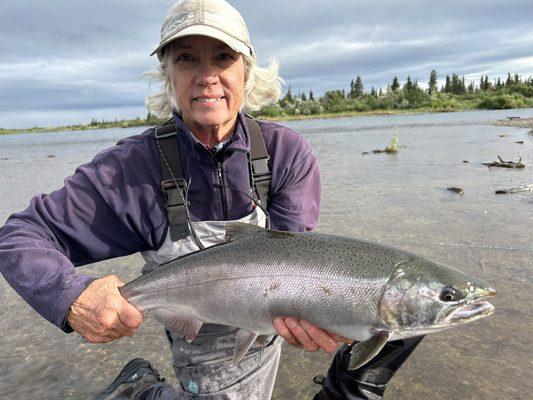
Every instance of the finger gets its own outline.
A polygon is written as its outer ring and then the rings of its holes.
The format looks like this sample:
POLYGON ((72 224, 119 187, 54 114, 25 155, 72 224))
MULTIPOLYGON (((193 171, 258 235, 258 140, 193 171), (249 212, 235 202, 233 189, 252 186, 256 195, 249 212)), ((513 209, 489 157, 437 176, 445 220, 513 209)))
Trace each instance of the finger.
POLYGON ((302 346, 295 338, 287 327, 283 319, 281 318, 277 318, 273 320, 273 325, 275 329, 277 334, 285 339, 290 345, 301 348, 302 346))
POLYGON ((119 320, 115 326, 112 331, 114 339, 117 339, 126 336, 133 336, 137 330, 137 328, 133 328, 127 325, 126 325, 120 321, 120 317, 116 316, 119 320))
POLYGON ((330 333, 334 340, 341 343, 352 344, 353 342, 354 341, 345 337, 334 333, 330 333))
POLYGON ((122 324, 126 326, 131 330, 137 330, 140 326, 143 320, 143 316, 142 312, 135 307, 124 299, 122 302, 120 309, 118 313, 118 316, 122 324))
POLYGON ((336 350, 338 345, 336 341, 332 338, 330 334, 321 328, 313 325, 305 320, 300 320, 300 324, 314 343, 326 352, 330 353, 336 350))
POLYGON ((99 332, 101 336, 107 337, 113 340, 120 338, 124 336, 131 336, 135 333, 135 329, 128 326, 121 322, 119 312, 114 312, 112 313, 108 313, 103 319, 101 325, 103 331, 99 332))
POLYGON ((286 318, 285 323, 298 342, 302 344, 306 350, 311 351, 317 351, 319 348, 319 346, 313 342, 313 341, 310 337, 306 332, 299 322, 299 321, 293 318, 286 318))

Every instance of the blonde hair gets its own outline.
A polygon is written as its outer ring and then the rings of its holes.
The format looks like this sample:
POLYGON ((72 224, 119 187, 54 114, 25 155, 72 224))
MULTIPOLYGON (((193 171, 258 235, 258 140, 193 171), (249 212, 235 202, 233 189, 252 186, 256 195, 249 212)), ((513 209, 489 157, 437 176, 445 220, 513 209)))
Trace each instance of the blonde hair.
MULTIPOLYGON (((247 111, 256 111, 268 103, 275 102, 279 99, 281 92, 281 87, 284 82, 279 75, 279 63, 273 59, 268 67, 258 67, 255 57, 243 56, 245 74, 246 80, 245 80, 243 109, 247 111)), ((150 114, 161 120, 165 120, 172 117, 172 111, 180 111, 173 93, 174 92, 168 72, 168 64, 171 52, 169 51, 163 53, 162 59, 159 65, 153 70, 143 75, 150 77, 150 85, 154 82, 161 82, 161 89, 157 92, 146 96, 145 104, 150 114)))

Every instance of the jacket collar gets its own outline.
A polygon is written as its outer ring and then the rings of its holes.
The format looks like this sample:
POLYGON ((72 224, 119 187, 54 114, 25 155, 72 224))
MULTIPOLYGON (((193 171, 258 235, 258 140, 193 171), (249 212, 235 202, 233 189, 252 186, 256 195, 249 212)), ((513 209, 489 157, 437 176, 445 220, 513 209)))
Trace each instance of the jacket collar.
MULTIPOLYGON (((244 112, 240 111, 237 116, 237 121, 235 129, 230 138, 228 143, 225 147, 225 153, 236 151, 240 151, 249 152, 250 146, 249 136, 244 112)), ((174 112, 173 111, 174 121, 180 143, 191 154, 195 155, 208 152, 204 145, 196 139, 188 127, 186 126, 178 113, 174 112)))

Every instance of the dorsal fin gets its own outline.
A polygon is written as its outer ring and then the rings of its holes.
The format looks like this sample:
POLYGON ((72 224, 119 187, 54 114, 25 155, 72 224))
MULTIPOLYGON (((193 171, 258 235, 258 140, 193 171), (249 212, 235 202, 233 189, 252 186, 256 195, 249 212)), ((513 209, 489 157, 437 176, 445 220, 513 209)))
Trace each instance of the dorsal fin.
POLYGON ((270 239, 282 239, 290 237, 299 234, 294 232, 270 230, 256 225, 246 223, 238 222, 228 222, 225 227, 226 231, 225 238, 225 242, 233 241, 240 238, 249 238, 250 236, 263 234, 266 237, 270 239))
POLYGON ((267 229, 261 227, 256 225, 247 223, 239 222, 230 222, 225 225, 226 232, 225 235, 225 241, 228 242, 237 239, 242 236, 248 236, 253 234, 262 233, 267 231, 267 229))

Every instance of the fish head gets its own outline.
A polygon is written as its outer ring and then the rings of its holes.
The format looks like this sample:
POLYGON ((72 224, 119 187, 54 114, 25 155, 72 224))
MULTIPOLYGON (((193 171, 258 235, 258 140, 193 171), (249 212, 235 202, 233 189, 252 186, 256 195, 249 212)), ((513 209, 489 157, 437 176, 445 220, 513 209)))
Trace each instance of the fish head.
POLYGON ((459 271, 420 257, 414 256, 397 264, 395 269, 383 291, 380 303, 380 314, 385 325, 399 336, 407 337, 425 334, 473 321, 487 316, 493 313, 494 307, 484 299, 495 295, 496 291, 487 283, 479 279, 471 277, 459 271))

